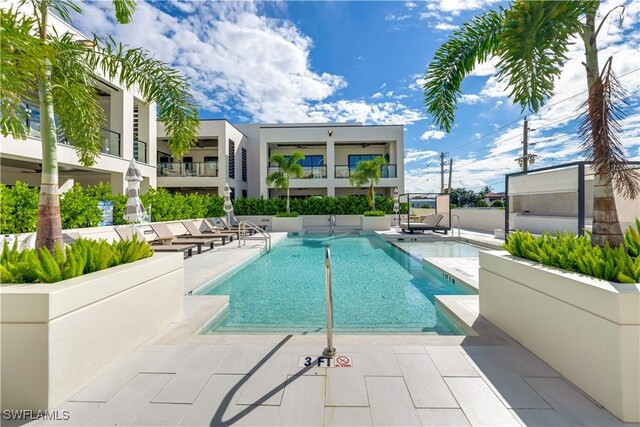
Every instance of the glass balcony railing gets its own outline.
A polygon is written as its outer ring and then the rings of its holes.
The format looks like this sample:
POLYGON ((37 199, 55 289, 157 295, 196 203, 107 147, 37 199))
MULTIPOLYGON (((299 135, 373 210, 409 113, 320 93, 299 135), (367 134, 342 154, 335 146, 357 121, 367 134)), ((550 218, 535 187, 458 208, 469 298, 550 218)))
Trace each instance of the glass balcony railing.
POLYGON ((157 170, 157 177, 218 177, 218 162, 172 162, 170 163, 158 163, 157 170))
POLYGON ((108 130, 110 129, 101 128, 102 138, 102 145, 101 149, 102 153, 108 154, 114 156, 121 157, 121 137, 119 133, 108 130))
MULTIPOLYGON (((301 179, 320 179, 327 178, 327 170, 326 166, 302 166, 303 171, 303 175, 301 179)), ((268 169, 268 173, 275 171, 280 169, 277 167, 269 166, 268 169)))
MULTIPOLYGON (((356 167, 355 166, 341 165, 335 165, 335 178, 349 178, 356 167)), ((381 178, 397 178, 397 165, 393 164, 388 164, 381 167, 381 178)))
POLYGON ((147 146, 148 146, 146 142, 136 139, 133 146, 134 150, 134 156, 135 160, 139 162, 146 163, 148 162, 147 151, 147 146))

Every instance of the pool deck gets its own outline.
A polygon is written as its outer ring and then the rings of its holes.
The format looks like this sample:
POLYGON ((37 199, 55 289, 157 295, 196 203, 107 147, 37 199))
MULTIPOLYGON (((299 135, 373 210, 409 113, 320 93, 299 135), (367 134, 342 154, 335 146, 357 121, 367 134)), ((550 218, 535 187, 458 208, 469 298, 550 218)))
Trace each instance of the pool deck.
MULTIPOLYGON (((91 426, 114 425, 324 425, 529 426, 612 426, 625 425, 564 379, 553 369, 478 315, 478 295, 437 297, 437 304, 464 323, 468 336, 404 335, 336 335, 333 341, 339 355, 351 356, 352 368, 300 367, 300 357, 319 357, 327 343, 325 335, 197 335, 211 317, 225 309, 228 300, 223 296, 185 296, 184 316, 137 350, 121 360, 57 410, 69 410, 70 419, 66 421, 36 421, 28 425, 74 425, 91 426)), ((230 268, 254 257, 260 250, 258 246, 237 248, 234 242, 225 249, 217 248, 209 254, 204 253, 186 261, 187 293, 230 268)), ((464 281, 466 276, 461 272, 474 270, 473 263, 450 265, 447 258, 441 258, 439 268, 450 268, 452 276, 464 281)))

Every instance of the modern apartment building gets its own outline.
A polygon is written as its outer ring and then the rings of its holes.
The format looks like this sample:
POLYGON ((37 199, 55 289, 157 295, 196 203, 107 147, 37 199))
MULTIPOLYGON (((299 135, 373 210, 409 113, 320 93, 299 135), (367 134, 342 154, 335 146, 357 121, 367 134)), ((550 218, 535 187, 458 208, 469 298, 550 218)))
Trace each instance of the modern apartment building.
POLYGON ((269 163, 270 156, 276 152, 286 156, 298 150, 306 156, 301 163, 305 172, 303 178, 291 180, 290 192, 293 197, 320 196, 335 196, 366 193, 366 188, 352 188, 348 178, 358 162, 380 156, 387 160, 387 165, 382 168, 382 179, 376 187, 376 194, 391 196, 395 187, 400 192, 404 192, 404 169, 403 165, 404 135, 403 126, 366 126, 357 123, 293 124, 257 124, 233 125, 225 120, 202 120, 197 145, 181 159, 172 159, 162 124, 158 125, 158 147, 157 160, 158 186, 181 192, 207 192, 221 194, 226 182, 231 187, 234 197, 280 197, 282 192, 266 184, 266 175, 277 166, 269 163))
MULTIPOLYGON (((144 180, 141 185, 142 191, 156 186, 156 103, 147 103, 134 91, 126 90, 117 82, 106 79, 96 71, 96 90, 99 95, 99 101, 105 112, 105 120, 101 125, 103 134, 102 153, 96 163, 90 167, 82 166, 74 149, 73 142, 65 140, 63 136, 59 139, 58 154, 60 186, 67 188, 73 182, 83 185, 92 185, 101 182, 111 182, 115 193, 121 193, 126 189, 125 173, 132 158, 136 159, 144 180)), ((11 186, 18 180, 33 186, 39 186, 42 157, 40 134, 40 114, 38 106, 25 102, 23 107, 29 112, 28 125, 30 132, 26 140, 16 140, 10 136, 2 138, 0 149, 1 182, 11 186)), ((50 15, 51 25, 59 33, 70 32, 80 41, 88 38, 53 15, 50 15)))

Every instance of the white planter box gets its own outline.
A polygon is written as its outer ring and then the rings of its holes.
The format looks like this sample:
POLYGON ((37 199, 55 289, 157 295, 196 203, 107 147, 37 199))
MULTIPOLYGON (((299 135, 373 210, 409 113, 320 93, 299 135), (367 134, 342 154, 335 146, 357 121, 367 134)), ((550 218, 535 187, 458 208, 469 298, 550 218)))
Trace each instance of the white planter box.
POLYGON ((381 216, 373 217, 361 216, 361 229, 368 231, 385 231, 391 229, 391 218, 388 216, 381 216))
POLYGON ((301 215, 297 217, 272 217, 272 231, 277 232, 303 232, 303 219, 301 215))
POLYGON ((621 284, 595 279, 514 257, 503 251, 484 252, 480 253, 480 314, 530 350, 619 418, 626 422, 639 422, 640 417, 640 284, 621 284))
POLYGON ((147 341, 182 314, 184 287, 183 254, 156 254, 150 258, 52 284, 18 285, 0 287, 1 381, 2 409, 26 409, 39 410, 52 409, 70 398, 122 357, 147 341))

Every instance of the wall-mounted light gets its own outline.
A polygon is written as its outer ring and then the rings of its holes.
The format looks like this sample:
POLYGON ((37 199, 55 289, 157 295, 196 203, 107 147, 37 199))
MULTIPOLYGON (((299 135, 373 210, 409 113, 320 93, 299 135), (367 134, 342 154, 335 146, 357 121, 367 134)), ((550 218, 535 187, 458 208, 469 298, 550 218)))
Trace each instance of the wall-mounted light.
POLYGON ((330 128, 328 131, 328 136, 331 137, 332 137, 333 133, 333 132, 330 128))

